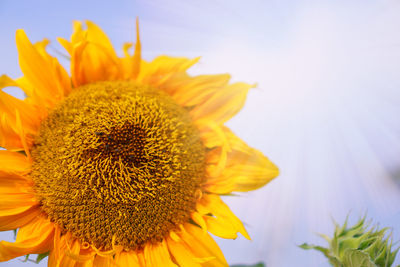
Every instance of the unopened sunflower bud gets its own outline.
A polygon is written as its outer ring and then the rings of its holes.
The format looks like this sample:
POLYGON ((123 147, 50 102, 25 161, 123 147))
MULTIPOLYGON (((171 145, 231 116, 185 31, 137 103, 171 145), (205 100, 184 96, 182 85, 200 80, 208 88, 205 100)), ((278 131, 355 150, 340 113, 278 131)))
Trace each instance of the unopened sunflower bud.
POLYGON ((329 243, 329 248, 307 244, 305 243, 299 246, 304 249, 314 249, 320 251, 328 258, 330 263, 336 267, 390 267, 393 263, 399 248, 392 250, 392 239, 391 232, 388 233, 389 228, 378 229, 378 226, 370 226, 370 223, 365 221, 365 217, 358 221, 354 226, 348 228, 347 219, 341 228, 337 223, 333 238, 324 235, 320 235, 329 243))

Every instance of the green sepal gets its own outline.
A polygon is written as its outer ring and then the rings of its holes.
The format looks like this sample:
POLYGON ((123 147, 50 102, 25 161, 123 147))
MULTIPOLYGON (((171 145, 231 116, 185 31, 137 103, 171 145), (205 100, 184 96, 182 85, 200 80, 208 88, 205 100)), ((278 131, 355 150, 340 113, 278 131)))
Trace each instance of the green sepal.
POLYGON ((329 249, 327 248, 325 248, 321 246, 310 245, 306 243, 304 243, 301 245, 298 246, 303 249, 308 250, 312 249, 317 250, 321 252, 326 255, 327 257, 329 253, 329 249))
POLYGON ((44 258, 48 257, 50 252, 46 252, 46 253, 37 254, 36 260, 29 259, 29 258, 31 254, 29 254, 25 255, 25 260, 24 258, 23 262, 28 262, 26 261, 32 262, 37 264, 41 262, 44 258))
POLYGON ((49 252, 45 252, 47 253, 38 254, 36 259, 35 263, 39 263, 45 258, 49 256, 49 252))
POLYGON ((348 267, 378 267, 376 264, 371 261, 370 256, 366 253, 363 252, 356 249, 347 249, 344 254, 343 261, 343 266, 348 267))

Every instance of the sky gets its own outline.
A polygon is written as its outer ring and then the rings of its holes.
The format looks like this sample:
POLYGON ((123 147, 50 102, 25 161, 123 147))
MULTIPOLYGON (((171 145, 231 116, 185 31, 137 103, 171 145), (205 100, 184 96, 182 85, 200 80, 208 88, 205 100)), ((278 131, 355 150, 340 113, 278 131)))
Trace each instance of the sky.
MULTIPOLYGON (((374 223, 392 228, 394 240, 400 240, 400 77, 400 2, 395 0, 377 1, 368 0, 328 1, 280 1, 276 0, 224 1, 219 0, 189 1, 178 0, 122 1, 52 1, 48 0, 28 1, 0 0, 0 72, 17 78, 21 75, 15 43, 15 30, 23 28, 33 42, 48 37, 52 42, 48 51, 55 53, 65 53, 56 42, 56 36, 70 37, 73 20, 92 20, 103 28, 120 53, 123 42, 134 41, 136 16, 140 21, 140 31, 144 58, 149 60, 161 54, 191 57, 201 56, 200 63, 190 70, 191 74, 231 73, 234 81, 243 81, 259 85, 249 93, 244 109, 226 124, 250 145, 259 149, 280 167, 281 175, 262 189, 224 198, 245 225, 252 239, 223 240, 216 238, 230 264, 265 262, 269 267, 282 266, 329 266, 326 259, 318 252, 302 250, 297 246, 305 242, 326 245, 316 233, 333 234, 333 219, 341 224, 349 214, 350 223, 367 213, 374 223)), ((20 258, 0 265, 1 266, 20 266, 20 258)), ((0 239, 12 240, 13 233, 0 233, 0 239)), ((395 262, 400 265, 400 255, 395 262)), ((6 89, 15 95, 20 93, 6 89)), ((38 266, 46 266, 45 261, 38 266)), ((34 266, 28 262, 24 266, 34 266)))

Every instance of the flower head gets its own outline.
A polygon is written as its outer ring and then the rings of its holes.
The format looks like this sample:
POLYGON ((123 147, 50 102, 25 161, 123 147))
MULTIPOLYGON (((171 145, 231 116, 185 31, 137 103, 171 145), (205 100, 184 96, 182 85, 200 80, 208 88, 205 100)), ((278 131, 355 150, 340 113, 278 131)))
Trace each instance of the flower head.
POLYGON ((314 249, 320 251, 328 258, 330 263, 335 267, 350 266, 383 267, 391 267, 394 260, 399 249, 398 248, 392 251, 392 243, 391 236, 387 234, 388 228, 378 229, 378 227, 370 227, 367 222, 366 224, 365 217, 361 219, 354 225, 350 227, 347 226, 347 219, 343 226, 336 225, 333 238, 324 235, 320 235, 329 242, 329 248, 305 244, 299 246, 304 249, 314 249))
POLYGON ((0 241, 0 262, 28 254, 49 255, 49 266, 110 266, 114 263, 118 266, 225 266, 226 262, 222 253, 208 232, 223 238, 236 238, 238 233, 250 238, 241 222, 219 196, 236 191, 247 191, 259 188, 278 175, 278 168, 259 151, 249 147, 223 125, 242 108, 248 91, 253 85, 242 83, 229 84, 229 74, 191 76, 185 71, 199 60, 161 56, 150 62, 141 59, 141 45, 138 33, 133 56, 129 51, 130 44, 124 45, 124 57, 118 57, 109 39, 97 25, 86 21, 87 29, 79 22, 75 22, 71 41, 60 38, 60 42, 70 55, 70 74, 46 51, 47 39, 32 45, 23 30, 18 30, 16 36, 20 65, 24 76, 15 80, 4 75, 0 77, 0 87, 17 86, 26 93, 26 99, 20 100, 0 90, 0 145, 6 150, 0 150, 0 230, 18 230, 15 243, 0 241))

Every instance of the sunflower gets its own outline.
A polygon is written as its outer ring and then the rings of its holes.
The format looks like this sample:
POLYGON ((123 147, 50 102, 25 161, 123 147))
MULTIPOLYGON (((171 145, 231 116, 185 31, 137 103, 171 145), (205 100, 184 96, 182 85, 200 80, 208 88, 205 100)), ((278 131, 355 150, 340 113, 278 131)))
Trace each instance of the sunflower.
POLYGON ((119 58, 105 33, 94 23, 87 21, 85 26, 80 22, 75 22, 71 40, 57 39, 70 55, 70 76, 57 59, 46 52, 48 39, 32 44, 23 30, 16 31, 16 41, 23 78, 12 79, 5 75, 0 77, 0 87, 20 87, 27 96, 23 101, 0 90, 0 146, 4 148, 0 153, 0 231, 16 230, 16 242, 0 241, 0 262, 31 254, 49 255, 48 266, 227 266, 226 259, 209 233, 222 238, 236 239, 238 233, 250 239, 241 222, 221 199, 221 195, 258 189, 278 175, 278 168, 259 151, 248 146, 223 124, 242 108, 251 85, 244 83, 230 83, 228 74, 191 76, 186 71, 200 59, 160 56, 149 62, 142 59, 138 27, 134 53, 129 52, 132 44, 123 45, 124 55, 119 58))

